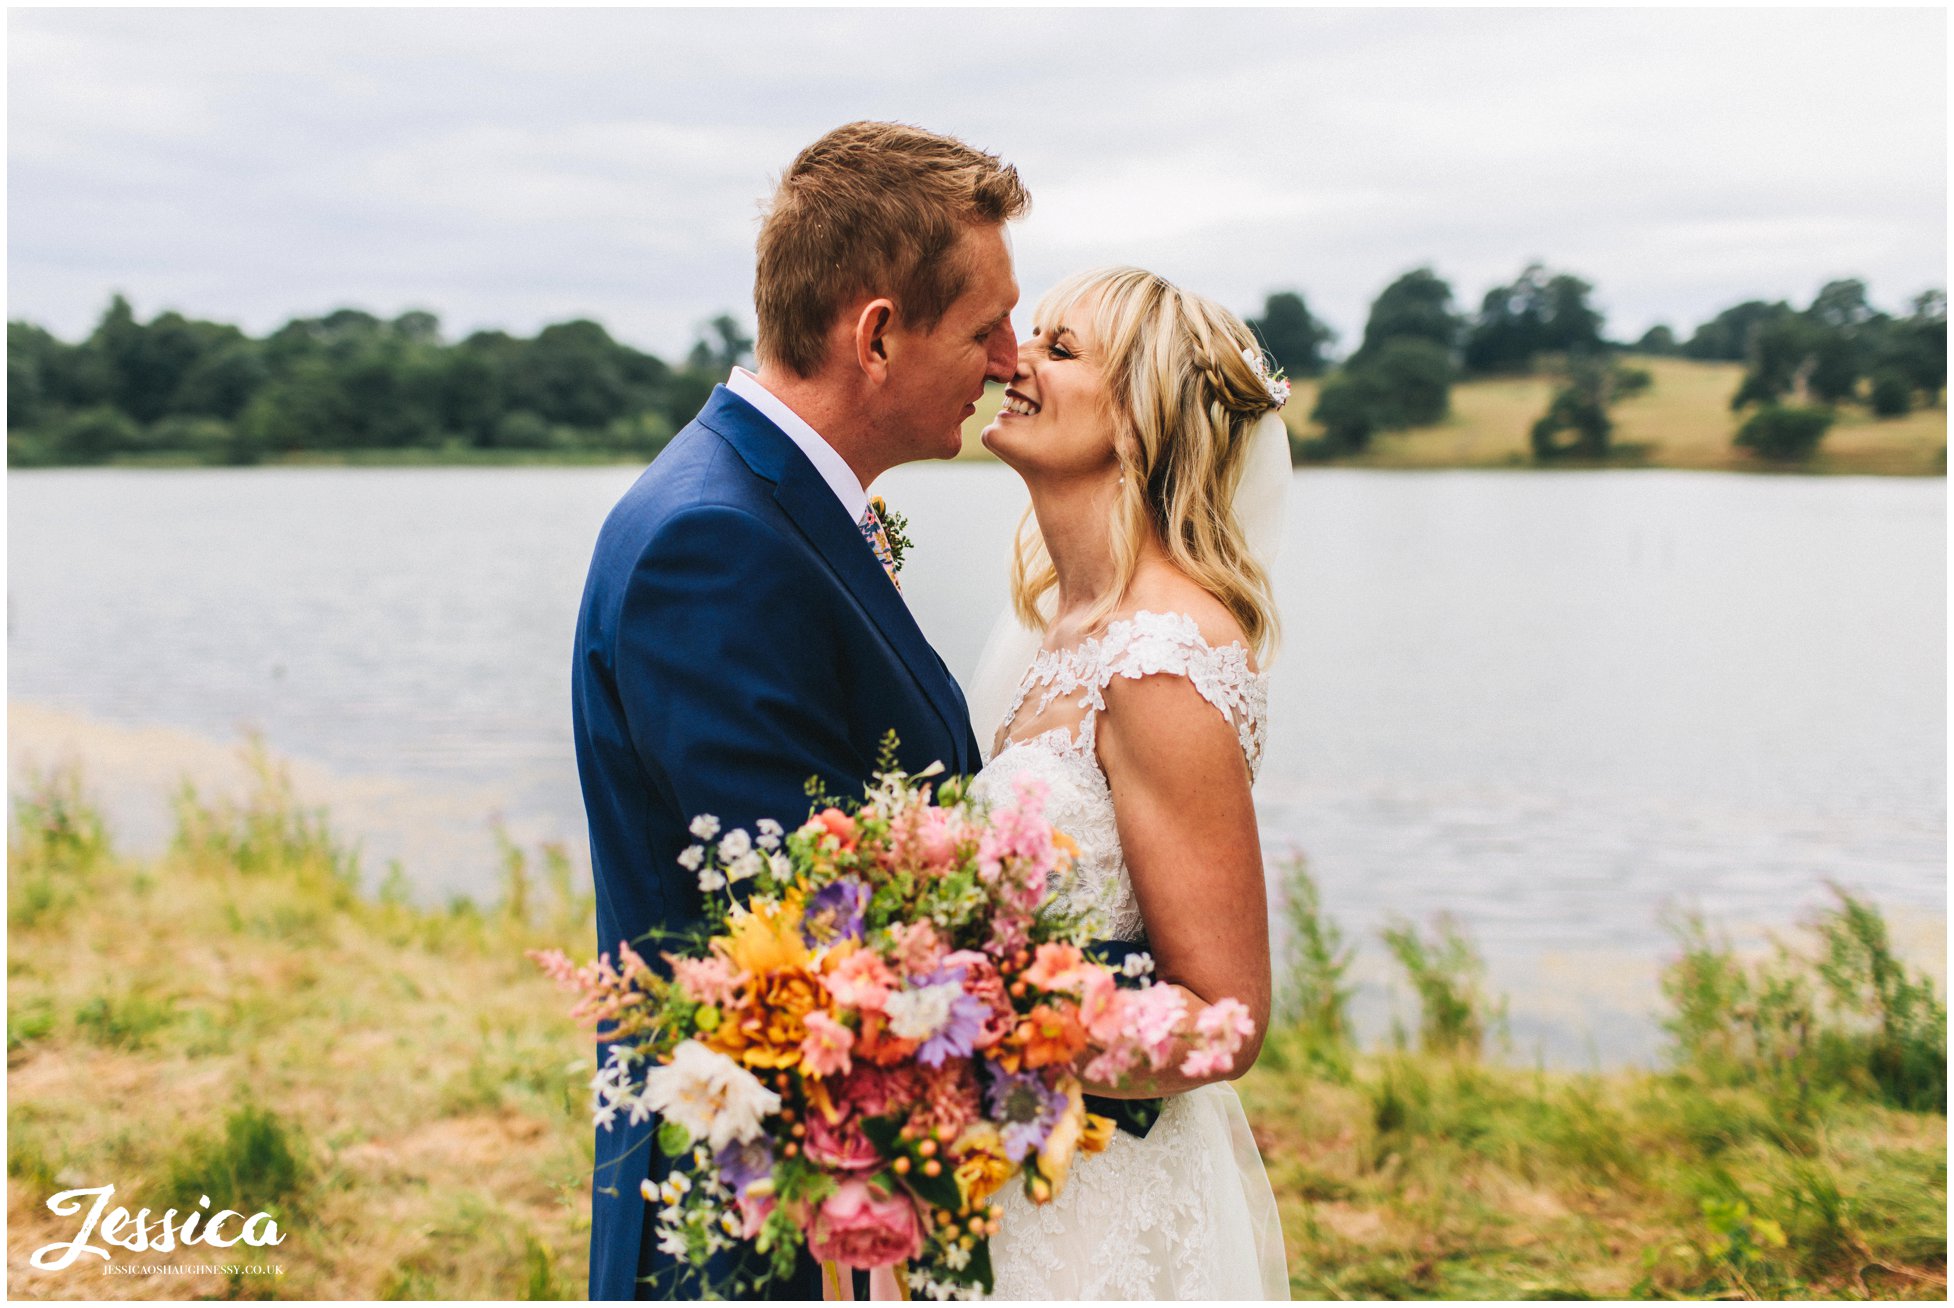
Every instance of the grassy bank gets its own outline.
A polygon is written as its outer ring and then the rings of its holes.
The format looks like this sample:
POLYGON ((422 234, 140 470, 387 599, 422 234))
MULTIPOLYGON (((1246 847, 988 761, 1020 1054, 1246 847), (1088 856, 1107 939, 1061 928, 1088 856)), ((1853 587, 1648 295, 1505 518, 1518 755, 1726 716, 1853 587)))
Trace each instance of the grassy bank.
MULTIPOLYGON (((1611 412, 1619 456, 1609 465, 1725 471, 1772 471, 1772 465, 1731 444, 1742 418, 1728 408, 1743 373, 1743 365, 1636 356, 1631 362, 1652 372, 1651 389, 1619 403, 1611 412)), ((1334 461, 1334 466, 1407 469, 1532 467, 1528 431, 1548 407, 1555 382, 1542 376, 1466 381, 1453 386, 1450 417, 1438 425, 1378 435, 1364 454, 1334 461)), ((1947 432, 1945 404, 1895 419, 1877 421, 1858 408, 1845 407, 1813 460, 1798 471, 1835 474, 1944 475, 1947 432)), ((1297 438, 1321 437, 1323 430, 1308 418, 1316 403, 1316 382, 1297 381, 1283 415, 1297 438)), ((1001 388, 993 388, 966 427, 964 458, 990 459, 976 437, 1001 403, 1001 388)), ((1569 459, 1555 466, 1584 466, 1569 459)))
MULTIPOLYGON (((120 856, 72 775, 33 779, 17 793, 9 847, 9 1269, 13 1297, 572 1297, 584 1284, 590 1149, 584 1103, 588 1050, 563 1015, 563 1000, 520 955, 525 947, 591 948, 590 902, 559 853, 507 850, 496 905, 412 906, 395 876, 370 893, 348 850, 260 756, 255 791, 237 804, 182 792, 171 851, 152 861, 120 856), (159 1209, 198 1195, 275 1214, 288 1238, 274 1251, 147 1255, 148 1262, 276 1261, 283 1277, 102 1276, 97 1269, 35 1272, 28 1253, 75 1230, 43 1207, 55 1189, 113 1183, 119 1201, 159 1209)), ((1340 1003, 1348 949, 1305 895, 1285 1025, 1241 1086, 1283 1207, 1295 1293, 1313 1298, 1573 1296, 1945 1296, 1945 1066, 1938 1112, 1916 1048, 1934 1024, 1899 982, 1916 1006, 1884 1045, 1878 1018, 1799 1020, 1798 994, 1819 1003, 1823 979, 1795 959, 1759 972, 1700 940, 1672 973, 1683 1056, 1673 1072, 1572 1076, 1499 1066, 1478 1056, 1498 1008, 1475 988, 1471 958, 1406 927, 1394 948, 1423 1000, 1419 1033, 1402 1050, 1353 1050, 1340 1003)), ((1842 976, 1869 957, 1847 952, 1830 961, 1842 976)))

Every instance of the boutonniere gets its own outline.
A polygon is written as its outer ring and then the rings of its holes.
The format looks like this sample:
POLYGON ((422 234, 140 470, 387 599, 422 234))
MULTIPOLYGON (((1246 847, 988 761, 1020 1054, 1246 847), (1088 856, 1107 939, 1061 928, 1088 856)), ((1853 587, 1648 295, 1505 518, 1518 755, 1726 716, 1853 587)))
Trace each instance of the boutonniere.
POLYGON ((910 548, 911 543, 906 534, 907 521, 904 515, 889 508, 882 496, 871 497, 870 503, 884 530, 891 554, 891 567, 898 573, 902 568, 906 551, 910 548))

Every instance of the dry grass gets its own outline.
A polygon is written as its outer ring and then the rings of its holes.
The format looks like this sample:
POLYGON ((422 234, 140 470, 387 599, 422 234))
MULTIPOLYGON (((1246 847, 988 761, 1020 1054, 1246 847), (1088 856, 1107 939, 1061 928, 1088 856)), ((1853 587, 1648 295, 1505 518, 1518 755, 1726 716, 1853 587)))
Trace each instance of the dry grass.
MULTIPOLYGON (((581 1090, 589 1048, 564 1018, 562 1001, 520 952, 547 943, 587 950, 590 931, 573 910, 542 926, 475 909, 424 910, 351 896, 328 874, 329 844, 286 839, 243 849, 212 834, 246 821, 203 810, 215 820, 156 865, 136 867, 107 852, 79 858, 16 838, 10 849, 9 1122, 9 1291, 14 1298, 175 1297, 386 1298, 581 1297, 585 1274, 591 1145, 581 1090), (243 1104, 273 1113, 305 1176, 291 1193, 257 1202, 245 1177, 244 1202, 273 1211, 286 1238, 277 1248, 118 1255, 117 1265, 276 1262, 281 1277, 102 1275, 98 1266, 46 1273, 28 1265, 27 1252, 76 1231, 43 1205, 54 1189, 115 1184, 115 1203, 164 1209, 173 1177, 204 1186, 211 1140, 243 1104), (75 893, 36 913, 22 896, 38 875, 75 893)), ((261 815, 292 804, 273 783, 251 803, 261 815)))
MULTIPOLYGON (((1743 372, 1741 365, 1638 356, 1631 361, 1650 370, 1655 381, 1649 391, 1615 406, 1617 465, 1728 471, 1772 471, 1772 466, 1732 444, 1741 419, 1728 408, 1743 372)), ((1468 381, 1453 387, 1451 416, 1435 426, 1379 435, 1365 454, 1335 461, 1338 466, 1411 469, 1532 467, 1528 431, 1547 408, 1554 384, 1551 378, 1538 376, 1468 381)), ((1944 402, 1893 420, 1876 420, 1857 408, 1844 409, 1805 473, 1944 476, 1947 423, 1944 402)), ((1299 381, 1283 414, 1298 438, 1320 437, 1322 429, 1308 419, 1316 401, 1317 383, 1299 381)), ((1001 403, 1001 388, 991 387, 965 428, 964 459, 990 459, 977 437, 1001 403)))

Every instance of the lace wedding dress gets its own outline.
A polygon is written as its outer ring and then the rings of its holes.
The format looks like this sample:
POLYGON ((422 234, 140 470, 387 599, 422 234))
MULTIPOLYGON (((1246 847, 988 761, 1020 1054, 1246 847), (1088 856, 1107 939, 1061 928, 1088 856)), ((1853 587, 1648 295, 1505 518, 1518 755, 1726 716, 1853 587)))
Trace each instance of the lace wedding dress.
MULTIPOLYGON (((1119 1131, 1102 1154, 1076 1156, 1062 1193, 1048 1205, 1034 1205, 1015 1187, 1005 1188, 1001 1234, 993 1238, 994 1299, 1289 1299, 1288 1279, 1279 1218, 1262 1161, 1233 1086, 1217 1081, 1169 1098, 1144 1139, 1119 1131)), ((1182 676, 1236 728, 1252 778, 1259 769, 1266 732, 1267 678, 1250 670, 1242 645, 1211 648, 1187 615, 1141 612, 1071 650, 1038 652, 1003 720, 1003 736, 1035 691, 1031 722, 1061 696, 1074 697, 1084 719, 1019 740, 1005 740, 974 783, 979 796, 1008 798, 1018 776, 1033 775, 1047 784, 1046 816, 1079 844, 1079 856, 1057 896, 1061 904, 1094 912, 1100 939, 1140 940, 1144 926, 1120 847, 1111 793, 1096 756, 1095 725, 1112 677, 1182 676)))

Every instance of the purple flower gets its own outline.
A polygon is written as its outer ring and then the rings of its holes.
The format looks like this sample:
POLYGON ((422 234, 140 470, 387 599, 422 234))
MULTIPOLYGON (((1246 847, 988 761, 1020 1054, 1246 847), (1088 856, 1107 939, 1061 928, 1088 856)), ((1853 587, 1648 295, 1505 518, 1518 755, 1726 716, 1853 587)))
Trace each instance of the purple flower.
POLYGON ((842 877, 817 891, 808 902, 803 919, 803 937, 809 946, 820 945, 847 938, 860 938, 863 933, 863 916, 869 896, 865 885, 851 877, 842 877))
POLYGON ((966 969, 961 967, 943 969, 914 981, 921 986, 954 985, 958 988, 951 1000, 943 1022, 921 1045, 916 1054, 917 1061, 925 1066, 940 1067, 947 1057, 968 1058, 974 1051, 976 1039, 982 1035, 990 1009, 988 1004, 961 988, 965 980, 966 969))
POLYGON ((759 1135, 745 1143, 736 1141, 729 1143, 714 1156, 721 1180, 739 1196, 744 1196, 752 1185, 771 1176, 774 1161, 771 1143, 765 1135, 759 1135))
POLYGON ((1008 1073, 992 1063, 988 1067, 991 1074, 987 1095, 988 1108, 999 1126, 1006 1154, 1013 1162, 1022 1162, 1025 1157, 1042 1147, 1052 1128, 1067 1105, 1066 1097, 1051 1089, 1035 1074, 1008 1073))

